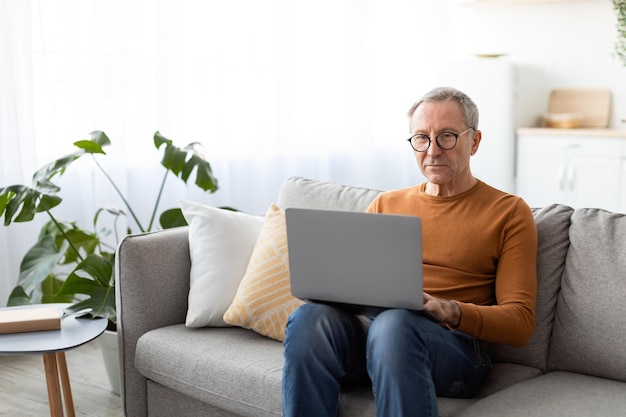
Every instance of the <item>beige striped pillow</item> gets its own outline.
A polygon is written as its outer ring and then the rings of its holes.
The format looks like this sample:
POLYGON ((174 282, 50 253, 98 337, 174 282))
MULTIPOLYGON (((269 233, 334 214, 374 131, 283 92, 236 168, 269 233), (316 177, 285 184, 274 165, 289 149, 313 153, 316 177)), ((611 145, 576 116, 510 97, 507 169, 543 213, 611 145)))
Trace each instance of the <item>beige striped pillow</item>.
POLYGON ((290 288, 286 228, 284 211, 273 203, 268 210, 260 235, 257 241, 245 274, 242 280, 232 303, 225 313, 223 319, 228 324, 254 330, 263 335, 280 341, 284 340, 286 324, 289 315, 304 302, 292 296, 290 288))

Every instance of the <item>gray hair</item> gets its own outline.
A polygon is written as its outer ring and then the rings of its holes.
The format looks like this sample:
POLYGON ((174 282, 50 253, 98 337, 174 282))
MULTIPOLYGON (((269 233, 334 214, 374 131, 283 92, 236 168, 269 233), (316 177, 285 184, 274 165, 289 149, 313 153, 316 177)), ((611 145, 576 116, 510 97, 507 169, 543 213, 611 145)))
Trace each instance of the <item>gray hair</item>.
POLYGON ((441 102, 449 100, 458 103, 461 108, 465 124, 470 128, 477 129, 479 120, 479 112, 476 105, 468 95, 452 87, 439 87, 433 89, 427 93, 411 107, 408 113, 409 118, 411 118, 418 107, 425 102, 441 102))

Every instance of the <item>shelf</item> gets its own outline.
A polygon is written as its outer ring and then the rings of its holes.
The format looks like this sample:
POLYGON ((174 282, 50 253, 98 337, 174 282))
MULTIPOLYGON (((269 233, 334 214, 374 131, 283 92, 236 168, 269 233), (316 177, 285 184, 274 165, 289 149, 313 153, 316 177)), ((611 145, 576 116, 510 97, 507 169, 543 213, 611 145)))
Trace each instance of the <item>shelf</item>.
POLYGON ((582 136, 607 137, 626 138, 626 129, 609 129, 601 128, 593 129, 589 128, 569 129, 562 129, 539 127, 535 127, 529 128, 517 128, 517 134, 532 135, 541 135, 543 136, 548 135, 571 136, 573 137, 578 136, 582 136))
POLYGON ((586 1, 599 1, 597 0, 458 0, 458 3, 462 5, 477 6, 496 6, 519 5, 541 4, 552 3, 566 3, 586 1))

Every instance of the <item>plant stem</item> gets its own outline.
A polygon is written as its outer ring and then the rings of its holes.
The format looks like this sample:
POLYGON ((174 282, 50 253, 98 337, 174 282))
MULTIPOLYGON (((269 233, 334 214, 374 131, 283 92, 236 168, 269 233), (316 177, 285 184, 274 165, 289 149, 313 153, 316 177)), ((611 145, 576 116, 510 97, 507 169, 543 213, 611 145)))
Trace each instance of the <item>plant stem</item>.
POLYGON ((148 230, 149 232, 152 228, 153 223, 156 216, 157 211, 160 200, 161 199, 165 184, 168 174, 169 171, 166 170, 162 180, 161 184, 154 207, 152 215, 150 219, 149 228, 148 226, 148 230))
POLYGON ((49 210, 45 211, 49 216, 55 225, 61 233, 66 241, 69 243, 70 247, 74 250, 81 262, 85 260, 84 259, 69 237, 68 237, 63 228, 58 222, 49 210))
POLYGON ((119 218, 120 217, 116 215, 114 218, 113 225, 113 229, 115 237, 115 241, 119 244, 119 237, 117 227, 117 223, 119 218))
POLYGON ((624 66, 626 66, 626 0, 613 0, 613 4, 617 19, 617 25, 616 25, 618 33, 617 39, 615 43, 615 51, 617 56, 621 59, 624 66))
POLYGON ((136 223, 141 232, 145 232, 145 231, 136 215, 135 214, 130 205, 111 177, 108 174, 99 163, 93 154, 92 157, 95 163, 100 170, 105 176, 111 184, 121 199, 136 223))

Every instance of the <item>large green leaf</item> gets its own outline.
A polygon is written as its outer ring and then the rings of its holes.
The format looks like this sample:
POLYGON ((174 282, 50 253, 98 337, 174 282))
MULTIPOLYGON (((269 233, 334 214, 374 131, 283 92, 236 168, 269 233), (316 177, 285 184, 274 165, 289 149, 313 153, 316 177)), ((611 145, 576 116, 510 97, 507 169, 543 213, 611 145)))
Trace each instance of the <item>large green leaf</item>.
POLYGON ((105 133, 101 131, 94 131, 90 133, 90 140, 81 140, 74 143, 75 146, 84 151, 84 153, 95 154, 106 154, 102 148, 111 144, 111 141, 105 133))
POLYGON ((57 294, 63 284, 64 281, 52 274, 50 274, 41 284, 42 299, 41 302, 44 303, 69 303, 73 301, 74 297, 72 294, 60 295, 57 294))
POLYGON ((68 166, 81 156, 84 152, 80 151, 76 151, 70 154, 49 163, 40 168, 33 176, 32 182, 34 187, 41 190, 52 193, 58 192, 61 189, 51 181, 54 176, 63 174, 68 166))
POLYGON ((13 185, 4 188, 0 188, 0 216, 4 215, 4 225, 7 226, 14 222, 27 222, 32 220, 37 213, 47 211, 56 206, 63 200, 55 195, 44 194, 38 190, 22 185, 13 185))
POLYGON ((17 285, 12 291, 9 297, 6 306, 16 306, 43 303, 69 303, 73 301, 73 296, 68 295, 59 297, 55 296, 63 281, 51 274, 42 283, 41 290, 34 290, 28 295, 22 286, 17 285))
POLYGON ((218 188, 217 180, 213 175, 211 167, 201 154, 195 152, 195 144, 193 148, 186 148, 191 155, 184 166, 181 176, 186 183, 194 168, 196 169, 196 179, 195 184, 205 191, 215 192, 218 188))
POLYGON ((46 277, 53 272, 64 256, 69 246, 68 241, 64 241, 58 248, 53 237, 48 235, 39 240, 26 254, 22 260, 20 267, 20 275, 17 283, 24 288, 28 289, 43 282, 46 277))
POLYGON ((5 192, 5 188, 0 188, 0 215, 2 215, 9 201, 13 198, 14 192, 7 190, 5 192))
MULTIPOLYGON (((74 247, 80 251, 82 249, 86 256, 95 252, 100 241, 97 235, 95 234, 76 227, 67 231, 66 235, 71 241, 74 247)), ((80 259, 80 254, 76 253, 73 249, 67 249, 63 263, 66 264, 76 262, 80 259)), ((58 235, 56 238, 58 245, 61 240, 65 240, 64 236, 58 235)))
POLYGON ((7 303, 7 306, 14 306, 25 305, 30 304, 31 298, 25 291, 23 287, 18 285, 14 288, 9 296, 7 303))
POLYGON ((218 184, 217 180, 213 175, 211 167, 209 163, 205 158, 200 151, 200 144, 196 142, 191 143, 182 149, 174 145, 173 142, 162 135, 157 131, 154 135, 154 143, 156 148, 159 149, 165 144, 165 148, 161 164, 167 169, 186 183, 194 170, 196 171, 196 177, 195 184, 205 191, 214 192, 218 190, 218 184))
POLYGON ((113 272, 113 264, 111 260, 99 254, 92 254, 79 264, 68 276, 57 295, 58 296, 80 294, 87 295, 88 298, 75 304, 70 307, 71 310, 78 311, 87 308, 91 309, 91 315, 95 317, 106 317, 115 323, 115 296, 113 272))
POLYGON ((180 208, 173 208, 163 212, 159 219, 161 227, 164 229, 188 225, 188 224, 180 208))

